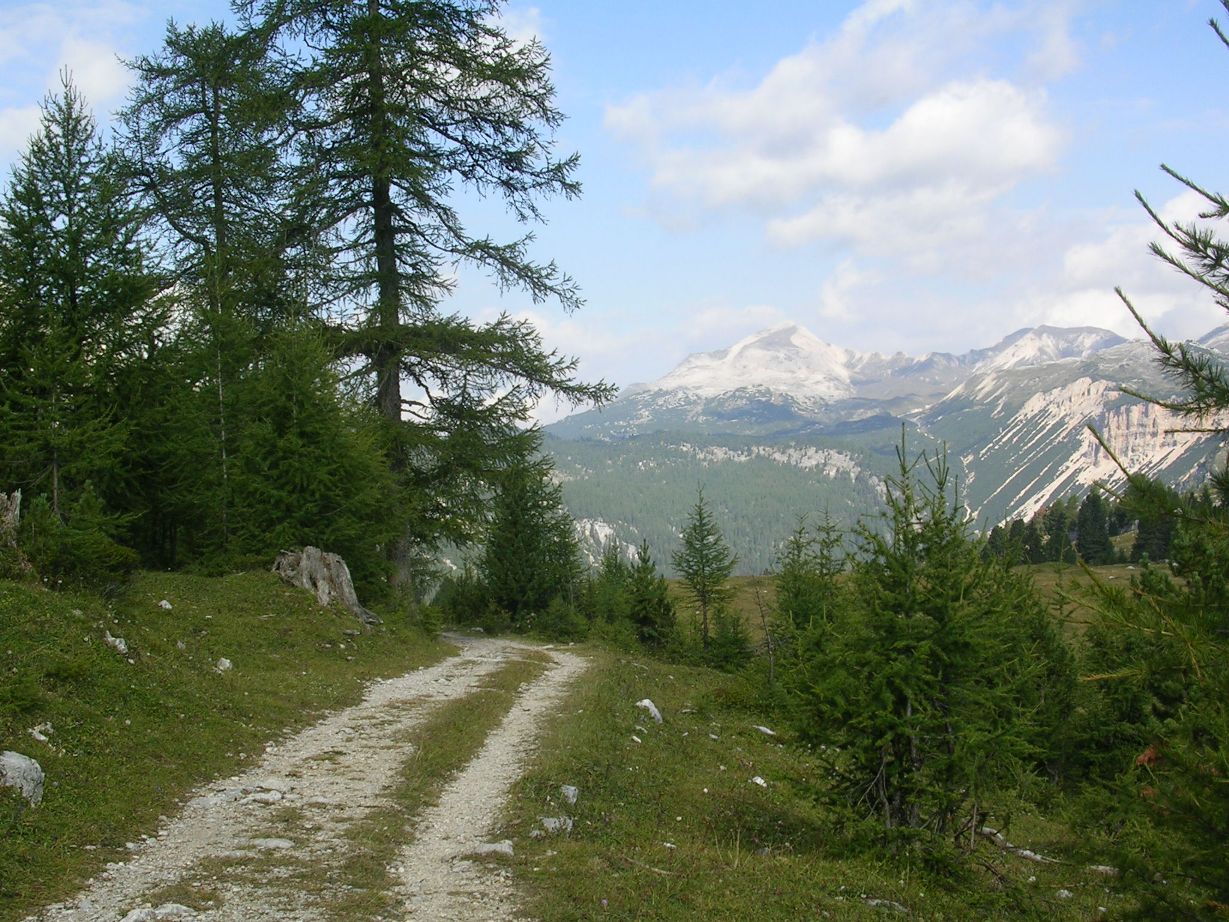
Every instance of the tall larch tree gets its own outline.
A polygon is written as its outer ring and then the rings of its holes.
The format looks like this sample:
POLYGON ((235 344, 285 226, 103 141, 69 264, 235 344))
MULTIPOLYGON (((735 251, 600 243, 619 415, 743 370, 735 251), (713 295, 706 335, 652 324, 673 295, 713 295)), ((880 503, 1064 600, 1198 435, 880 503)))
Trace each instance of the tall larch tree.
POLYGON ((485 489, 501 468, 524 452, 522 427, 538 398, 550 392, 574 402, 605 399, 611 389, 576 382, 574 361, 545 350, 532 325, 505 316, 483 325, 442 310, 457 266, 487 270, 502 288, 524 291, 536 302, 555 298, 568 310, 580 305, 574 282, 553 263, 538 263, 529 256, 530 232, 505 243, 466 228, 455 203, 460 193, 499 199, 520 223, 541 222, 544 199, 577 196, 576 155, 556 157, 552 137, 563 116, 555 107, 547 53, 538 42, 519 43, 500 30, 496 0, 263 0, 247 8, 248 28, 281 38, 290 62, 297 102, 288 119, 296 131, 297 213, 310 216, 314 233, 325 243, 330 268, 316 293, 316 309, 326 322, 336 351, 365 382, 388 427, 392 466, 406 489, 410 528, 389 550, 398 564, 409 556, 410 542, 466 537, 466 527, 479 518, 485 489))

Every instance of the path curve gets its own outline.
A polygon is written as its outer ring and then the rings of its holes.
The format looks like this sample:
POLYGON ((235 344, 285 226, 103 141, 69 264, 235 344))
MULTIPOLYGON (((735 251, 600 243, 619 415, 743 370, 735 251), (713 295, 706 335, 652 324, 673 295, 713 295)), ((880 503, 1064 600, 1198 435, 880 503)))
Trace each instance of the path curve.
POLYGON ((507 919, 515 917, 514 899, 506 880, 494 886, 476 867, 458 859, 492 828, 545 716, 557 705, 567 684, 585 668, 585 659, 566 652, 502 639, 449 636, 462 650, 438 664, 370 684, 360 704, 335 712, 287 740, 269 746, 263 759, 252 769, 201 788, 159 832, 143 841, 129 860, 110 865, 77 896, 26 918, 26 922, 147 922, 186 918, 198 922, 310 922, 328 919, 327 908, 312 891, 279 879, 278 855, 285 854, 326 867, 345 860, 345 832, 352 823, 391 805, 387 795, 412 751, 402 739, 441 705, 464 697, 521 650, 543 651, 554 661, 541 678, 522 689, 503 723, 490 735, 480 754, 448 785, 437 809, 426 811, 414 825, 417 843, 404 850, 398 864, 409 894, 407 912, 412 919, 507 919), (159 893, 201 874, 211 861, 241 873, 213 873, 207 878, 215 899, 209 908, 192 913, 160 899, 159 893), (300 814, 293 839, 278 837, 276 812, 288 806, 300 814), (475 914, 473 893, 493 895, 480 903, 499 915, 475 914), (448 815, 467 818, 469 832, 449 826, 448 815), (258 864, 267 876, 262 880, 242 871, 246 864, 258 864))

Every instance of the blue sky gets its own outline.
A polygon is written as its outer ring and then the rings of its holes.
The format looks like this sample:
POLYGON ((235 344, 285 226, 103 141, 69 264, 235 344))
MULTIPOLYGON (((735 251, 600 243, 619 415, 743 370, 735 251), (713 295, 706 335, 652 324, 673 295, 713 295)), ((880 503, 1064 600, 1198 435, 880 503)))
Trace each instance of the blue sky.
MULTIPOLYGON (((1227 188, 1223 153, 1229 149, 1229 110, 1223 90, 1229 57, 1205 22, 1229 16, 1216 0, 912 0, 723 2, 719 0, 545 0, 505 7, 509 32, 540 35, 552 53, 559 106, 567 115, 559 146, 581 152, 584 195, 578 202, 550 204, 550 223, 538 230, 537 256, 555 259, 580 282, 588 304, 575 316, 496 291, 465 271, 452 307, 482 318, 502 310, 533 317, 548 343, 581 358, 583 373, 622 384, 659 377, 690 352, 723 347, 756 329, 795 320, 830 342, 866 351, 961 351, 991 343, 1021 326, 1094 324, 1134 333, 1112 289, 1121 284, 1164 333, 1194 336, 1222 322, 1223 312, 1146 253, 1155 231, 1131 195, 1138 188, 1166 215, 1191 217, 1198 204, 1157 169, 1163 161, 1211 188, 1227 188)), ((116 58, 155 50, 167 17, 189 22, 229 16, 226 3, 99 0, 29 3, 0 0, 0 164, 7 168, 37 120, 37 103, 67 65, 102 119, 124 99, 128 77, 116 58)), ((477 225, 509 226, 489 205, 469 208, 477 225)))

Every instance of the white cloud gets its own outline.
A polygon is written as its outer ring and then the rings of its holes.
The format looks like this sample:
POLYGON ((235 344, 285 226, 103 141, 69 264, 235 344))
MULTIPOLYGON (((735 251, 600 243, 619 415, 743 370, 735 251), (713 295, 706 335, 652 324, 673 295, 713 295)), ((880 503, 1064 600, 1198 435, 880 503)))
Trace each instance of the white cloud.
MULTIPOLYGON (((640 149, 649 168, 655 195, 646 211, 657 216, 718 209, 746 211, 762 220, 771 238, 790 245, 831 238, 861 248, 883 245, 885 231, 920 265, 931 262, 939 247, 984 231, 988 223, 1012 223, 995 212, 1006 194, 1023 181, 1057 166, 1064 135, 1048 112, 1045 88, 986 73, 985 47, 992 39, 1024 35, 1033 61, 1019 61, 1018 71, 1066 72, 1078 62, 1078 51, 1070 37, 1068 3, 1033 3, 1007 10, 998 5, 918 0, 869 0, 849 15, 835 34, 779 61, 756 85, 740 88, 721 76, 706 84, 644 93, 606 111, 607 130, 640 149)), ((687 226, 675 217, 662 223, 687 226)))
MULTIPOLYGON (((1061 275, 1055 282, 1052 295, 1032 297, 1032 309, 1040 321, 1065 325, 1084 324, 1103 326, 1134 336, 1140 333, 1113 289, 1120 286, 1147 321, 1163 333, 1179 338, 1197 336, 1226 320, 1224 311, 1214 303, 1211 293, 1149 253, 1149 243, 1163 239, 1163 231, 1141 211, 1135 219, 1115 221, 1099 239, 1077 242, 1065 249, 1061 275)), ((1161 204, 1157 211, 1166 222, 1199 223, 1198 214, 1208 206, 1206 200, 1192 191, 1184 191, 1161 204)), ((1225 227, 1213 227, 1214 232, 1224 237, 1225 227)))
POLYGON ((64 38, 60 46, 58 63, 48 80, 47 89, 56 93, 61 85, 60 73, 66 70, 70 73, 74 83, 84 96, 89 104, 103 110, 109 109, 123 99, 131 82, 131 75, 120 59, 114 44, 92 40, 76 35, 69 35, 64 38))
POLYGON ((0 108, 0 163, 5 157, 6 153, 16 152, 24 149, 29 139, 38 129, 42 112, 37 105, 0 108))
POLYGON ((535 6, 530 7, 504 8, 500 15, 498 25, 510 38, 519 43, 526 44, 536 39, 540 42, 546 42, 546 37, 541 9, 535 6))
POLYGON ((38 2, 0 7, 0 163, 22 150, 30 134, 37 127, 39 116, 35 101, 61 87, 61 73, 67 69, 102 123, 121 101, 131 80, 118 55, 125 52, 124 41, 131 39, 131 26, 154 12, 123 0, 73 0, 57 4, 38 2))

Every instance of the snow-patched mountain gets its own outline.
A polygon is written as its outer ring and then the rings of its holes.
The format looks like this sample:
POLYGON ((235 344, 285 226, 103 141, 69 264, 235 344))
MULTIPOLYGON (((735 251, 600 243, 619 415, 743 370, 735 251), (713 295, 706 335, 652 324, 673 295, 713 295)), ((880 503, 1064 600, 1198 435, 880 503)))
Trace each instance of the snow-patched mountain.
POLYGON ((938 352, 920 356, 858 351, 832 345, 798 324, 785 324, 750 335, 724 350, 690 355, 666 375, 648 384, 637 384, 605 409, 577 414, 551 426, 554 434, 572 438, 627 438, 655 431, 737 432, 780 433, 860 420, 885 413, 899 415, 916 411, 939 399, 973 373, 1035 365, 1057 360, 1080 359, 1125 341, 1110 331, 1087 327, 1065 329, 1045 326, 1017 331, 995 345, 959 355, 938 352))
POLYGON ((809 331, 795 324, 786 324, 748 336, 727 349, 714 352, 693 354, 647 390, 658 392, 683 392, 699 398, 714 398, 744 389, 762 389, 789 396, 798 402, 828 402, 853 395, 850 369, 858 354, 824 342, 809 331))
MULTIPOLYGON (((1029 516, 1058 498, 1086 492, 1094 481, 1118 481, 1122 474, 1087 426, 1092 425, 1127 467, 1184 487, 1203 481, 1218 451, 1217 441, 1203 433, 1180 432, 1182 420, 1119 390, 1122 386, 1163 397, 1174 387, 1155 366, 1152 345, 1099 329, 1042 327, 1020 330, 989 347, 961 354, 895 355, 864 353, 829 344, 803 328, 789 324, 749 336, 725 350, 691 356, 666 375, 597 411, 578 414, 548 427, 546 444, 562 477, 565 500, 574 516, 602 524, 589 538, 595 547, 648 542, 661 563, 667 563, 701 484, 746 572, 757 572, 773 564, 777 548, 802 513, 828 514, 849 524, 879 509, 904 426, 912 449, 946 450, 964 499, 979 525, 987 528, 1009 517, 1029 516)), ((1229 355, 1228 324, 1197 339, 1195 346, 1229 355)))

